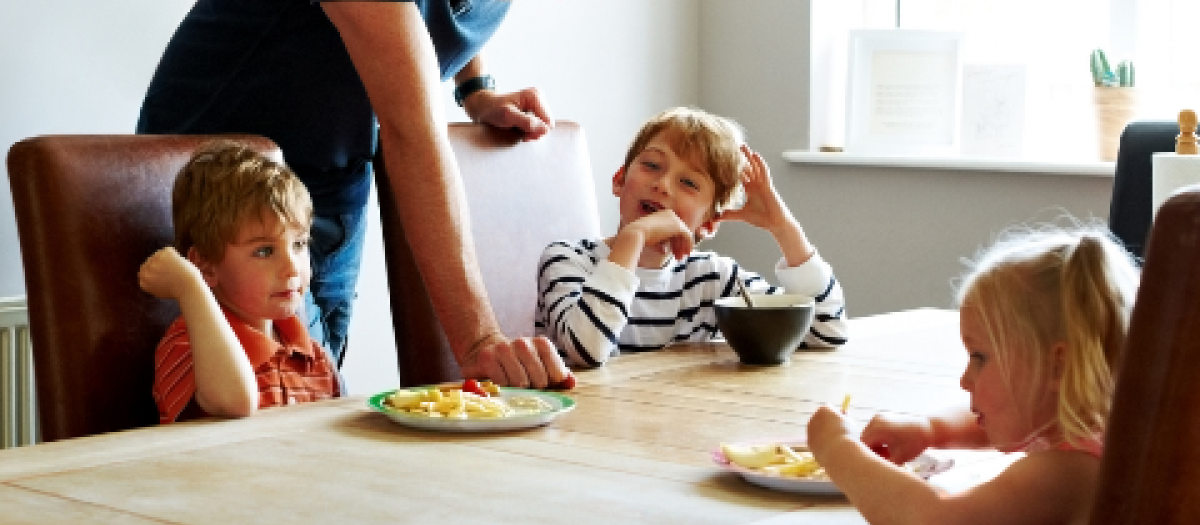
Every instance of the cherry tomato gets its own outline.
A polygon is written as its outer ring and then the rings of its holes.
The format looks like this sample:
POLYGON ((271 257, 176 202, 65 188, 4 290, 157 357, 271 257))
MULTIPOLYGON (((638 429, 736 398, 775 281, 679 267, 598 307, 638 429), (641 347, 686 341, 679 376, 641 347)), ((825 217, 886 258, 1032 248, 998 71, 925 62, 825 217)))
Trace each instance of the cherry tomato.
POLYGON ((574 388, 576 384, 576 378, 572 375, 568 375, 565 379, 559 382, 552 384, 549 388, 553 390, 570 390, 574 388))
POLYGON ((871 445, 869 446, 870 450, 879 456, 884 459, 890 460, 890 452, 887 444, 879 443, 880 444, 871 445))
POLYGON ((477 380, 473 379, 465 379, 462 384, 462 391, 472 393, 482 397, 490 397, 490 394, 482 388, 477 380))

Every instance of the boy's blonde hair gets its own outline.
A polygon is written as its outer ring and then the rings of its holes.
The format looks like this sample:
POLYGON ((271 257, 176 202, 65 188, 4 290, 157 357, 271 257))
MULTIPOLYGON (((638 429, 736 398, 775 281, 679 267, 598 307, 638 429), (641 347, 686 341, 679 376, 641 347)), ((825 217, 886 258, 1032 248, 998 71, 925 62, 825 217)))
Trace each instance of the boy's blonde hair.
POLYGON ((240 143, 222 140, 203 145, 179 172, 173 188, 172 205, 176 250, 185 255, 192 246, 207 260, 217 262, 222 260, 227 246, 233 242, 240 227, 247 221, 260 219, 263 213, 270 211, 276 214, 285 227, 309 230, 313 219, 313 205, 307 189, 289 168, 240 143))
POLYGON ((1061 365, 1056 422, 1063 439, 1076 447, 1105 429, 1111 406, 1116 373, 1140 276, 1136 261, 1103 226, 1078 226, 1069 229, 1046 225, 1032 228, 1011 229, 1003 233, 999 241, 978 256, 958 292, 958 304, 976 307, 1014 399, 1023 395, 1028 407, 1039 401, 1033 393, 1013 391, 1012 364, 1019 359, 1030 365, 1031 380, 1039 383, 1061 365), (1052 350, 1057 343, 1065 343, 1060 363, 1055 364, 1052 350))
POLYGON ((702 171, 714 182, 716 190, 711 212, 719 214, 742 203, 744 191, 741 182, 741 173, 747 162, 739 147, 744 143, 744 132, 734 121, 693 108, 677 107, 663 111, 645 123, 636 136, 626 155, 623 166, 626 171, 636 158, 654 138, 661 135, 676 155, 690 163, 694 169, 702 171))

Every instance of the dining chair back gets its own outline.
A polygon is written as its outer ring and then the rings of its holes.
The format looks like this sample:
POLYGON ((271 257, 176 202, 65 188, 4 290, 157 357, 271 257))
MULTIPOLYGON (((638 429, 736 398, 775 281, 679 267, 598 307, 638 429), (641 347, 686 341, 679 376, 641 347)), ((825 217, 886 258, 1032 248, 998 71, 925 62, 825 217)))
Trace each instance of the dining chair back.
POLYGON ((1112 411, 1106 434, 1099 485, 1091 523, 1095 525, 1152 523, 1160 525, 1200 523, 1200 416, 1200 383, 1195 376, 1200 367, 1200 270, 1200 185, 1195 185, 1168 199, 1158 212, 1149 235, 1143 271, 1119 371, 1112 411))
POLYGON ((1175 120, 1146 120, 1130 122, 1124 129, 1120 139, 1109 213, 1109 226, 1114 233, 1135 256, 1143 257, 1147 238, 1154 215, 1152 200, 1152 156, 1158 152, 1173 152, 1175 148, 1175 139, 1180 127, 1175 120))
MULTIPOLYGON (((148 255, 173 242, 170 193, 177 173, 197 148, 215 136, 75 135, 35 137, 18 142, 8 151, 7 162, 24 271, 42 441, 50 441, 156 424, 158 414, 151 395, 154 347, 179 311, 174 301, 158 299, 138 288, 137 271, 148 255)), ((278 148, 264 137, 226 136, 246 143, 280 159, 278 148)))
MULTIPOLYGON (((544 247, 552 241, 600 236, 600 231, 594 187, 583 129, 576 123, 560 120, 549 134, 535 141, 522 141, 517 133, 477 124, 450 124, 449 135, 469 201, 470 226, 488 298, 506 336, 532 335, 537 297, 537 264, 544 247)), ((458 367, 431 306, 427 292, 406 240, 397 209, 389 198, 379 198, 401 385, 409 386, 461 379, 458 367)), ((385 162, 376 162, 379 195, 390 194, 385 162)))

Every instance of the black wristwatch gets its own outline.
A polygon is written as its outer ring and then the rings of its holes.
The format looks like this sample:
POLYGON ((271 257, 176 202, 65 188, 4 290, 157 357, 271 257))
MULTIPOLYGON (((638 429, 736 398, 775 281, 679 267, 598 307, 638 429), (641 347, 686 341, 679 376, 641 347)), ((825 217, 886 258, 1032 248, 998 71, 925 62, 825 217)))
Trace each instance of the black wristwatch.
POLYGON ((481 75, 469 79, 457 85, 454 91, 454 97, 457 104, 461 107, 464 100, 472 94, 480 90, 495 90, 495 79, 490 75, 481 75))

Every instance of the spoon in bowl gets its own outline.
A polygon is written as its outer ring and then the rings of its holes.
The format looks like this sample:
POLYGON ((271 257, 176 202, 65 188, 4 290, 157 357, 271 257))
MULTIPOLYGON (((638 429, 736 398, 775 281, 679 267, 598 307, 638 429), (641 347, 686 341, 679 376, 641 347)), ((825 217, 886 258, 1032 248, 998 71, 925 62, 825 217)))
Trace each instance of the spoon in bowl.
POLYGON ((740 293, 746 303, 747 307, 752 308, 754 307, 753 303, 747 290, 745 286, 740 277, 735 277, 735 280, 740 293))

